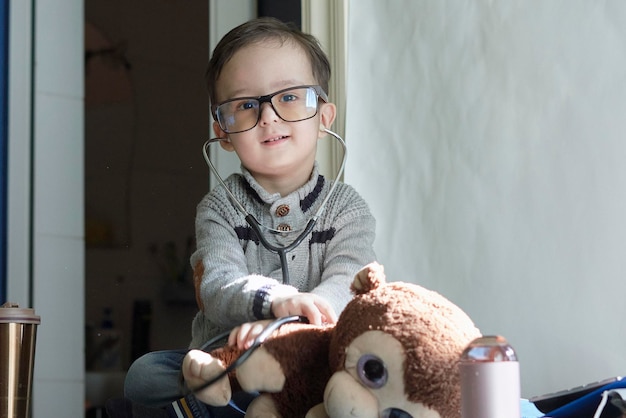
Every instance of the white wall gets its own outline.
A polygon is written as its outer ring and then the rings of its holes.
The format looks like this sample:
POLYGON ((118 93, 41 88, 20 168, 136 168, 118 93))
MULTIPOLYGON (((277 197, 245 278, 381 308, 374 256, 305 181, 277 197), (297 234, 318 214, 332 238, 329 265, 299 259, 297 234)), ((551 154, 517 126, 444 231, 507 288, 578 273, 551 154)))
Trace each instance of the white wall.
POLYGON ((41 0, 33 3, 15 0, 11 4, 10 73, 9 170, 9 256, 8 299, 33 308, 41 317, 37 338, 32 406, 34 417, 78 417, 84 415, 84 296, 83 167, 83 15, 82 0, 41 0), (31 40, 36 46, 33 52, 31 40))
POLYGON ((565 0, 546 2, 476 0, 472 1, 359 0, 350 2, 347 137, 350 150, 346 181, 354 185, 370 203, 378 222, 377 252, 391 279, 417 282, 439 291, 466 310, 485 334, 504 334, 517 350, 522 370, 522 395, 530 396, 625 373, 626 261, 624 250, 626 199, 626 3, 618 0, 599 2, 565 0))
POLYGON ((7 295, 9 300, 25 307, 32 303, 29 295, 31 282, 29 245, 30 246, 31 160, 32 141, 31 102, 32 56, 31 50, 32 40, 32 8, 30 2, 13 0, 10 5, 9 28, 9 113, 8 132, 9 136, 8 157, 8 205, 7 286, 7 295))
POLYGON ((38 339, 33 406, 36 416, 78 416, 83 414, 84 384, 84 250, 83 181, 83 40, 82 33, 84 21, 82 0, 41 0, 36 3, 34 124, 34 199, 33 248, 34 306, 42 317, 38 339))

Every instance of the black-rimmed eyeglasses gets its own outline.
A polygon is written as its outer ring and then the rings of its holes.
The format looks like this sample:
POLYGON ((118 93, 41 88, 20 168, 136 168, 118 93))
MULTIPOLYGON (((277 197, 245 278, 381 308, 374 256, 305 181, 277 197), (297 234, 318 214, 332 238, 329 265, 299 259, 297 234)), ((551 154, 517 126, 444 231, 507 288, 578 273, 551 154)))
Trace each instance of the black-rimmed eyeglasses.
POLYGON ((244 97, 234 98, 213 106, 212 111, 214 117, 223 131, 230 134, 243 132, 254 128, 260 119, 262 103, 269 103, 278 117, 287 122, 295 122, 313 118, 318 112, 318 98, 328 103, 328 98, 321 86, 313 85, 311 86, 299 86, 287 88, 267 95, 255 97, 244 97))

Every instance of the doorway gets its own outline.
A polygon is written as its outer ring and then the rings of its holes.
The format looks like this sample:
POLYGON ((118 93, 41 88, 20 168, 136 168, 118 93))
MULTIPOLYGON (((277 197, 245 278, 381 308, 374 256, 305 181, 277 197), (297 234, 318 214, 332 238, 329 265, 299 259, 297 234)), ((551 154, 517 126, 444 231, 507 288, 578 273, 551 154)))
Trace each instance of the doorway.
POLYGON ((125 372, 133 360, 148 351, 186 347, 190 340, 191 321, 197 310, 188 258, 195 245, 193 241, 196 205, 210 188, 209 173, 200 151, 209 133, 210 116, 203 76, 209 54, 209 13, 214 15, 212 21, 231 27, 250 18, 253 14, 271 16, 300 25, 301 3, 290 0, 268 0, 234 4, 229 1, 185 2, 184 7, 177 2, 145 0, 85 1, 85 191, 86 257, 85 263, 86 387, 88 404, 97 409, 108 398, 121 396, 125 372))
POLYGON ((135 358, 148 351, 186 347, 190 340, 191 321, 196 311, 188 259, 193 247, 195 207, 209 188, 208 172, 200 151, 209 131, 208 101, 203 76, 209 54, 209 1, 184 2, 144 0, 85 1, 85 190, 86 254, 85 264, 86 386, 88 402, 96 407, 109 397, 119 396, 125 371, 135 358))

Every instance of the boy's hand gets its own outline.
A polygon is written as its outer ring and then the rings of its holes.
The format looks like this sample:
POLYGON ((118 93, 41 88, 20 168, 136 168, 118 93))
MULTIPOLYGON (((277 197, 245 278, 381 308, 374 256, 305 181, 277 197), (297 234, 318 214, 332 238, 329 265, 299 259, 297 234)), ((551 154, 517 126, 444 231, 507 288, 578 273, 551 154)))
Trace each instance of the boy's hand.
POLYGON ((295 315, 306 317, 311 325, 335 324, 337 320, 337 316, 331 305, 323 297, 310 293, 297 293, 299 294, 283 297, 278 297, 272 302, 271 309, 274 316, 278 318, 295 315))
POLYGON ((235 346, 240 349, 243 350, 250 348, 256 338, 273 320, 261 320, 259 321, 245 323, 234 328, 229 335, 228 345, 235 346))

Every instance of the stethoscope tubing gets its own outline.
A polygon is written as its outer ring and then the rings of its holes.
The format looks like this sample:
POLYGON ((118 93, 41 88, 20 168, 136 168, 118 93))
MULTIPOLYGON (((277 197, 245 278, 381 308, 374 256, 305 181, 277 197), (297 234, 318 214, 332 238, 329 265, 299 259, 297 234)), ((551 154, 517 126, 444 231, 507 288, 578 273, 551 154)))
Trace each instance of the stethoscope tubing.
MULTIPOLYGON (((226 376, 231 372, 237 368, 251 356, 253 352, 263 344, 268 337, 282 326, 287 323, 297 322, 302 323, 309 323, 305 317, 295 315, 291 316, 278 318, 269 324, 255 339, 251 347, 246 350, 232 363, 224 370, 216 376, 196 387, 185 389, 189 393, 194 394, 212 385, 226 376)), ((219 341, 225 339, 230 334, 229 330, 211 339, 198 349, 205 351, 219 341)), ((180 378, 180 383, 184 388, 184 381, 181 371, 180 378)))
POLYGON ((327 194, 316 212, 307 223, 305 227, 295 239, 290 244, 282 246, 273 244, 269 242, 263 233, 262 228, 278 233, 282 232, 261 225, 255 217, 247 211, 230 190, 209 157, 208 148, 214 143, 225 140, 224 138, 213 138, 206 141, 202 148, 203 155, 206 162, 212 172, 226 192, 233 203, 242 215, 244 215, 246 221, 249 225, 256 233, 261 243, 266 249, 279 255, 281 266, 284 284, 290 283, 286 254, 296 248, 312 230, 334 191, 345 168, 347 156, 347 148, 344 140, 336 133, 324 127, 324 131, 335 138, 341 145, 343 149, 343 158, 339 169, 327 194))

